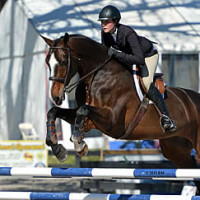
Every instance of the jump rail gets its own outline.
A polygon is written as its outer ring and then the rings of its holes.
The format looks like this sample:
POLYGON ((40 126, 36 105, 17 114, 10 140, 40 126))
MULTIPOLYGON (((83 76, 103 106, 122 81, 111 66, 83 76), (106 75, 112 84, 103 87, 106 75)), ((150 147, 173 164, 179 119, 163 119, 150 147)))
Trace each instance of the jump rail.
POLYGON ((87 193, 57 193, 37 192, 0 192, 0 199, 3 200, 200 200, 200 196, 190 196, 190 197, 178 195, 131 195, 111 194, 99 194, 91 193, 93 194, 87 193))
POLYGON ((65 178, 75 177, 102 178, 106 179, 115 178, 126 178, 130 179, 137 178, 150 178, 156 180, 160 179, 165 180, 163 179, 172 180, 200 180, 200 169, 134 169, 120 168, 122 169, 114 168, 28 168, 8 167, 0 167, 0 176, 21 176, 44 177, 67 177, 65 178))

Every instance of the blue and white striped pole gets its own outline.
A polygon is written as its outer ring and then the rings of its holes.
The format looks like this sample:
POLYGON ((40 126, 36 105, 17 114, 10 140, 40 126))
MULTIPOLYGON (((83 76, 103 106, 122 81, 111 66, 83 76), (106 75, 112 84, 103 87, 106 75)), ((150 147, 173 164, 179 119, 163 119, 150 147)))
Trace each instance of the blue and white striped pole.
POLYGON ((76 193, 58 193, 38 192, 0 192, 0 200, 200 200, 200 196, 192 196, 172 195, 133 195, 113 194, 104 194, 76 193))
POLYGON ((200 169, 128 169, 124 168, 120 169, 116 168, 28 168, 8 167, 0 167, 0 176, 22 176, 45 177, 84 177, 105 178, 105 179, 112 178, 145 178, 160 179, 169 178, 173 179, 194 180, 200 180, 200 169))

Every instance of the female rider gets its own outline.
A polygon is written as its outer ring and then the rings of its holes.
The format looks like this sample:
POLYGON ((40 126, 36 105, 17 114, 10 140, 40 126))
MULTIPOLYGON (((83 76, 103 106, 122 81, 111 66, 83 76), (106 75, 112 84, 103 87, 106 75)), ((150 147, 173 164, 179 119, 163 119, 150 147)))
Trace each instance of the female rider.
POLYGON ((165 132, 171 132, 176 130, 176 126, 174 121, 171 118, 169 114, 164 100, 161 94, 158 89, 154 86, 153 81, 154 74, 156 70, 158 61, 158 53, 156 49, 151 41, 143 37, 137 35, 137 34, 133 29, 128 26, 119 23, 120 19, 121 19, 121 15, 118 9, 113 6, 109 5, 100 10, 99 17, 98 21, 101 21, 102 30, 101 35, 101 39, 103 44, 109 47, 108 54, 113 56, 117 60, 127 65, 135 65, 140 66, 143 73, 142 78, 143 83, 145 90, 146 96, 155 103, 158 108, 162 114, 161 119, 160 117, 161 126, 165 132))

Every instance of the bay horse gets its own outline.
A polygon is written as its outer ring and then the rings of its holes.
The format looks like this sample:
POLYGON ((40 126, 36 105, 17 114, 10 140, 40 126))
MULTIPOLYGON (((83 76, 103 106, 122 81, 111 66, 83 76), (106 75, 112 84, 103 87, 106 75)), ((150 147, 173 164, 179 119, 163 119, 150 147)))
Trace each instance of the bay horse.
MULTIPOLYGON (((191 149, 195 149, 199 158, 200 156, 200 126, 199 122, 200 116, 200 94, 194 91, 182 88, 174 87, 166 87, 165 96, 165 100, 170 114, 175 121, 178 129, 174 132, 163 132, 160 125, 158 112, 153 104, 149 104, 144 115, 142 120, 132 129, 133 120, 141 104, 137 95, 132 73, 124 64, 118 62, 113 58, 108 56, 108 49, 101 44, 83 35, 67 34, 55 40, 51 40, 42 36, 45 41, 49 46, 49 50, 46 61, 50 68, 49 59, 53 53, 58 63, 54 71, 54 76, 49 79, 53 81, 51 89, 51 94, 53 99, 57 105, 61 105, 64 99, 65 92, 73 86, 79 85, 76 89, 76 93, 77 109, 65 109, 58 107, 53 107, 48 111, 47 118, 47 132, 46 143, 51 146, 54 153, 61 162, 66 158, 66 149, 60 144, 58 144, 55 128, 55 122, 56 118, 60 118, 75 126, 71 138, 74 143, 76 150, 80 156, 85 155, 88 149, 82 137, 83 133, 92 129, 97 129, 109 136, 116 139, 122 138, 128 140, 146 140, 159 139, 161 150, 164 156, 179 168, 196 168, 196 164, 194 160, 191 156, 191 149), (71 85, 68 84, 72 78, 77 72, 80 78, 79 81, 71 85)), ((200 185, 197 181, 196 184, 200 190, 200 185)))

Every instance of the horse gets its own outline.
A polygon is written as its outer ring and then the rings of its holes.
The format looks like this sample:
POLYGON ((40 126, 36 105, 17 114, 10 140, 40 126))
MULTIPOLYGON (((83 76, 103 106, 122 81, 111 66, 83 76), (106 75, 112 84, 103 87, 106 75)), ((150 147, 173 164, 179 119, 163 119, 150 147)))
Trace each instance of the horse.
MULTIPOLYGON (((53 107, 48 111, 47 118, 47 133, 46 142, 52 149, 57 158, 62 162, 66 157, 67 151, 62 145, 58 143, 55 128, 55 119, 59 118, 73 125, 74 129, 70 140, 74 142, 75 149, 80 157, 87 153, 88 149, 87 145, 83 139, 83 133, 93 129, 98 129, 104 134, 116 139, 122 138, 126 140, 151 140, 158 139, 159 141, 162 154, 178 168, 197 168, 195 161, 191 155, 191 150, 195 149, 198 157, 200 157, 200 126, 199 122, 200 116, 200 94, 191 90, 179 87, 165 87, 165 99, 170 115, 174 119, 177 126, 177 130, 173 132, 163 132, 159 120, 159 115, 157 110, 153 104, 146 105, 147 108, 141 119, 133 126, 134 119, 140 107, 141 103, 137 95, 135 84, 133 80, 132 72, 129 67, 119 62, 112 57, 108 55, 108 48, 92 39, 82 35, 65 33, 65 35, 55 40, 50 39, 42 36, 49 47, 49 51, 46 58, 46 62, 50 68, 49 60, 52 54, 56 57, 57 63, 54 73, 49 79, 53 81, 51 89, 51 95, 54 101, 57 105, 61 105, 64 99, 66 92, 76 86, 76 94, 77 108, 73 109, 65 109, 58 107, 53 107), (79 80, 69 85, 71 79, 77 72, 79 75, 79 80)), ((196 182, 198 189, 200 189, 200 183, 196 182)))

